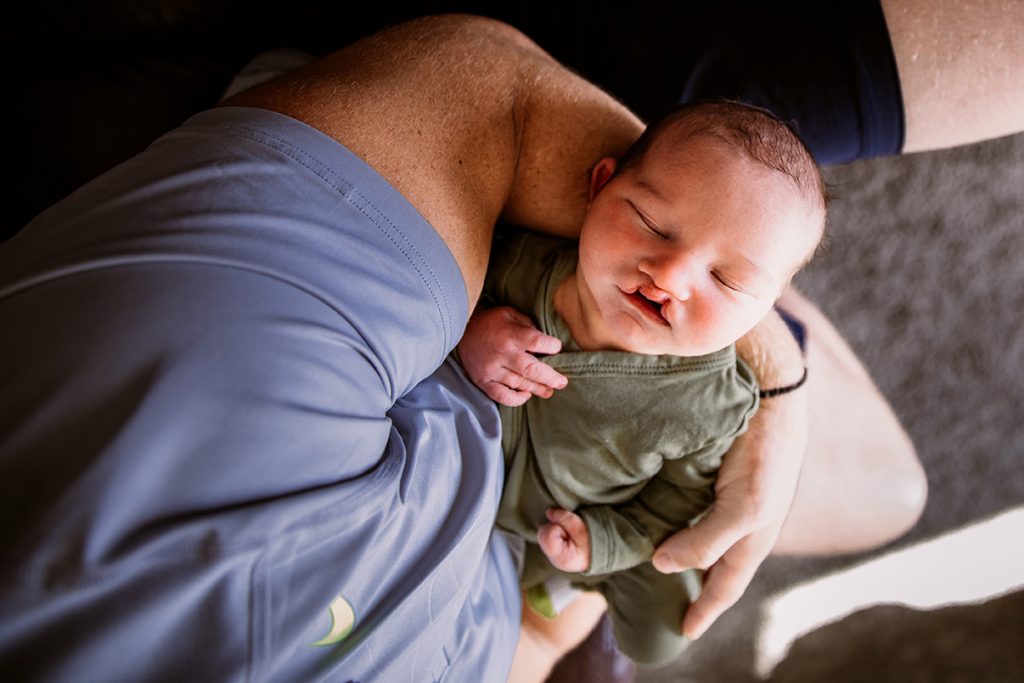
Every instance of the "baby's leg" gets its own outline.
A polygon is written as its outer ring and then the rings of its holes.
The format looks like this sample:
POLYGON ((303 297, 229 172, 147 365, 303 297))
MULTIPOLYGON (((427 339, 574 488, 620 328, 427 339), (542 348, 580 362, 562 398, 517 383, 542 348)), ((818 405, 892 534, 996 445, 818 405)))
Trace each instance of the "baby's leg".
POLYGON ((681 634, 681 626, 687 607, 699 595, 701 582, 698 571, 690 570, 676 574, 661 574, 648 562, 631 569, 602 578, 594 584, 604 595, 608 602, 608 610, 620 650, 640 665, 664 665, 677 659, 689 645, 690 640, 681 634))
POLYGON ((540 683, 546 679, 558 661, 585 640, 605 612, 606 606, 605 599, 598 593, 584 592, 554 619, 545 619, 532 610, 524 599, 522 609, 522 624, 519 643, 514 656, 509 683, 540 683))

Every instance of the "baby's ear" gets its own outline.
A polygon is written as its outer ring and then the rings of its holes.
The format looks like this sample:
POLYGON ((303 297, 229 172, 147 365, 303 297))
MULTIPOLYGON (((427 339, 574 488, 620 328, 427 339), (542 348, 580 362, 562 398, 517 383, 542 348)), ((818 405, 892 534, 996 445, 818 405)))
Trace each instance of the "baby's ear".
POLYGON ((589 198, 591 202, 597 194, 611 179, 614 175, 617 167, 617 161, 611 157, 604 157, 593 168, 591 173, 589 198))

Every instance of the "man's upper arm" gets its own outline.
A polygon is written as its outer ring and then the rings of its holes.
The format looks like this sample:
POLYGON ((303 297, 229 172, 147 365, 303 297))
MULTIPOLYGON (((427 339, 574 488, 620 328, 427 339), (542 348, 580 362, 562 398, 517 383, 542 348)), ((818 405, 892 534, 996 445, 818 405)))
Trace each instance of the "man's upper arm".
POLYGON ((589 83, 569 72, 517 30, 493 20, 467 16, 441 16, 422 19, 384 31, 293 73, 231 98, 226 104, 257 106, 281 112, 323 131, 361 157, 412 203, 444 240, 460 265, 473 303, 482 283, 494 224, 500 216, 525 226, 567 236, 576 235, 587 204, 588 172, 601 157, 620 154, 640 133, 643 125, 618 102, 589 83))

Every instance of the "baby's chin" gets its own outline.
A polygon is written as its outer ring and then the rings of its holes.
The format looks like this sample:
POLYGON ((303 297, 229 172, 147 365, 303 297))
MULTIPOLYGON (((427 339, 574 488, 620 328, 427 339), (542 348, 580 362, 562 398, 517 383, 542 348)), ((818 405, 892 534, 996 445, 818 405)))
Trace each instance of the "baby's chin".
POLYGON ((646 355, 668 355, 684 357, 696 357, 708 355, 724 349, 733 342, 726 340, 727 330, 702 330, 699 336, 677 328, 661 327, 654 327, 629 313, 618 313, 606 318, 606 334, 616 341, 610 345, 604 346, 604 350, 613 350, 646 355))
POLYGON ((698 346, 687 346, 675 347, 664 350, 658 355, 669 355, 683 357, 699 357, 708 355, 719 351, 729 345, 718 346, 720 347, 698 346))
POLYGON ((712 342, 707 342, 695 344, 691 341, 677 341, 651 340, 638 335, 641 338, 629 338, 623 344, 621 350, 646 355, 669 355, 683 357, 698 357, 708 355, 727 347, 729 343, 716 344, 712 342))

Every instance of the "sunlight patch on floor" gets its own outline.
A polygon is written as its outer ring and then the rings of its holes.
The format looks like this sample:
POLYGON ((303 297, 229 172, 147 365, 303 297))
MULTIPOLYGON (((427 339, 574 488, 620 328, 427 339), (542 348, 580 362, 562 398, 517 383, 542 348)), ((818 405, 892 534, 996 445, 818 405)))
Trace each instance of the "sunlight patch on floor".
POLYGON ((755 671, 759 677, 766 679, 799 637, 859 610, 879 604, 892 604, 927 610, 958 604, 980 603, 1024 588, 1024 507, 1020 507, 933 539, 886 554, 841 571, 805 582, 770 597, 763 607, 763 619, 755 642, 755 671))

